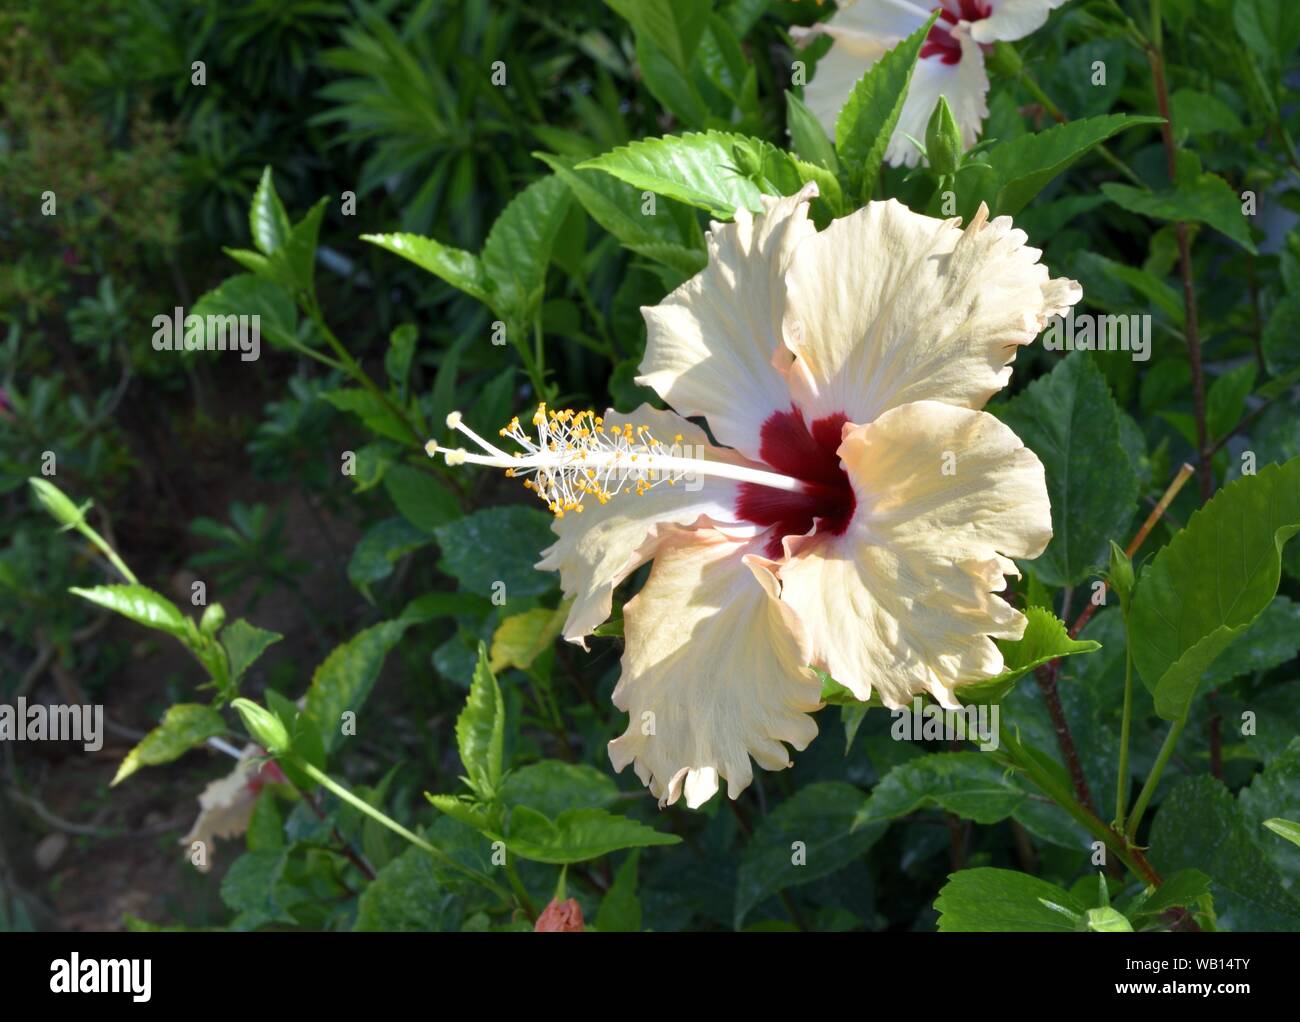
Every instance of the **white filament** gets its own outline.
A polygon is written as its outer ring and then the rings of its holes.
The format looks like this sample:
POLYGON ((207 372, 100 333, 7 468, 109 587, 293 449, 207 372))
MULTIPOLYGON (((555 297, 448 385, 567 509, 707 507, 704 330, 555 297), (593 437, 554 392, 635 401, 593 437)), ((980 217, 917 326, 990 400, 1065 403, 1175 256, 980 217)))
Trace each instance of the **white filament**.
POLYGON ((769 471, 685 454, 680 434, 668 445, 655 438, 647 426, 606 426, 595 412, 549 411, 541 404, 531 420, 537 437, 526 435, 517 417, 499 433, 515 442, 522 449, 512 455, 494 446, 464 424, 459 412, 448 414, 447 425, 469 437, 483 453, 444 448, 431 441, 425 448, 431 457, 441 451, 448 465, 470 463, 506 469, 508 475, 525 478, 524 485, 534 491, 558 517, 568 511, 583 512, 585 499, 594 497, 601 505, 619 493, 641 494, 665 481, 671 487, 684 480, 690 490, 699 477, 711 475, 796 493, 804 487, 798 479, 769 471))

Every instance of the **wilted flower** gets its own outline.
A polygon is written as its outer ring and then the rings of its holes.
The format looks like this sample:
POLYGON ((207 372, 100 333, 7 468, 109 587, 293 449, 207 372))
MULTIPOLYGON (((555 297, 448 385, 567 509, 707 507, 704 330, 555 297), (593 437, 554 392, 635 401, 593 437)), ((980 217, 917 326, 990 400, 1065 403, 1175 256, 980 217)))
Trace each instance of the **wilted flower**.
POLYGON ((786 743, 801 751, 818 732, 810 713, 820 707, 819 666, 864 701, 875 693, 892 708, 925 691, 952 708, 956 686, 996 675, 1004 664, 993 638, 1019 638, 1025 617, 996 595, 1016 569, 1010 557, 1037 557, 1051 537, 1050 512, 1041 463, 999 419, 978 410, 1009 378, 1016 350, 1082 296, 1074 281, 1051 278, 1023 233, 981 207, 969 226, 922 216, 893 201, 872 203, 818 233, 806 217, 813 184, 794 196, 765 200, 761 217, 738 209, 734 223, 711 225, 708 267, 645 313, 649 339, 638 382, 654 388, 676 412, 644 406, 629 415, 537 411, 534 442, 516 422, 502 432, 525 448, 509 456, 451 418, 484 452, 447 451, 447 460, 509 467, 557 511, 557 536, 538 567, 557 570, 572 605, 563 635, 578 644, 611 614, 613 589, 651 558, 650 578, 624 609, 625 648, 614 703, 630 714, 629 728, 609 746, 617 770, 630 763, 662 803, 703 804, 726 778, 733 799, 752 779, 751 757, 768 770, 790 766, 786 743), (700 427, 683 416, 703 417, 718 445, 700 427))
POLYGON ((208 784, 199 797, 200 812, 190 831, 179 843, 187 847, 201 841, 209 855, 195 864, 204 873, 210 868, 210 859, 215 850, 217 838, 230 839, 240 836, 247 830, 256 802, 263 787, 268 783, 287 783, 287 779, 277 764, 269 760, 258 763, 259 757, 265 756, 265 750, 253 743, 244 747, 231 773, 208 784))
POLYGON ((844 0, 831 20, 791 33, 804 41, 828 34, 835 42, 821 60, 804 94, 805 103, 833 137, 837 118, 858 79, 877 61, 904 38, 921 28, 936 9, 941 14, 923 43, 904 104, 885 156, 890 165, 916 166, 921 155, 907 136, 923 140, 929 118, 941 96, 947 99, 967 149, 975 143, 988 112, 986 97, 989 86, 983 55, 995 42, 1019 40, 1044 25, 1051 11, 1066 0, 943 0, 939 4, 905 0, 844 0))

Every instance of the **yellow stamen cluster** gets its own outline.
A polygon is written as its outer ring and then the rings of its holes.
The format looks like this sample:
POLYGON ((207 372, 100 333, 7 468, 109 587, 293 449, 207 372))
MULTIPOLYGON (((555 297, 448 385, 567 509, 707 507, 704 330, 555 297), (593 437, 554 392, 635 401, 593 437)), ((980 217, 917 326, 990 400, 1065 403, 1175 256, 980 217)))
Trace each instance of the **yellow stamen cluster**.
POLYGON ((607 426, 604 419, 593 411, 548 410, 543 402, 531 418, 536 436, 527 435, 516 416, 499 434, 516 442, 522 450, 514 454, 521 464, 506 471, 510 477, 524 477, 524 486, 536 494, 558 518, 569 512, 582 513, 588 497, 603 505, 618 493, 643 494, 662 481, 674 485, 683 472, 668 472, 649 463, 657 456, 680 456, 680 434, 671 449, 655 438, 647 425, 620 424, 607 426))

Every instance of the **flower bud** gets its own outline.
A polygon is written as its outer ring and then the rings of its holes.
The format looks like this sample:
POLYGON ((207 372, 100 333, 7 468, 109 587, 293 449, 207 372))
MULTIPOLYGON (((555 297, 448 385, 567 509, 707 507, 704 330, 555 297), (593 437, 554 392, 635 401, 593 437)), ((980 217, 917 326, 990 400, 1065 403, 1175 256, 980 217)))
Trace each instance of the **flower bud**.
POLYGON ((214 637, 226 621, 226 614, 221 604, 213 603, 207 607, 200 621, 200 629, 203 634, 210 637, 214 637))
POLYGON ((1110 544, 1110 559, 1107 577, 1108 584, 1115 590, 1121 602, 1121 606, 1126 606, 1135 582, 1135 578, 1131 560, 1122 548, 1112 540, 1110 544))
POLYGON ((273 757, 289 752, 291 743, 289 734, 280 718, 251 700, 244 698, 239 698, 232 701, 231 705, 239 712, 250 735, 264 747, 273 757))
POLYGON ((56 486, 45 480, 33 477, 28 480, 44 510, 48 513, 66 529, 74 528, 82 523, 85 508, 79 508, 56 486))
POLYGON ((1133 932, 1132 926, 1128 919, 1114 908, 1105 907, 1089 909, 1086 915, 1087 920, 1086 927, 1089 932, 1133 932))
POLYGON ((576 899, 571 898, 564 901, 553 899, 538 917, 534 927, 534 932, 581 932, 585 926, 581 909, 576 899))
POLYGON ((928 122, 925 140, 927 158, 933 172, 941 176, 951 176, 959 168, 964 150, 961 134, 945 98, 941 95, 928 122))

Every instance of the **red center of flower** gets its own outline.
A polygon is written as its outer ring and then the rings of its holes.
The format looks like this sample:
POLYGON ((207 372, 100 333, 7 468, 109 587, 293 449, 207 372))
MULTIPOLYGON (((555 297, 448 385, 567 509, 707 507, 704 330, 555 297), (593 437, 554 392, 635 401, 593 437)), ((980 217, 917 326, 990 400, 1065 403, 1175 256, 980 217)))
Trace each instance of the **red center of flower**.
POLYGON ((988 18, 991 14, 991 4, 986 0, 944 0, 944 6, 931 9, 940 11, 940 18, 930 30, 920 52, 921 59, 937 55, 943 63, 951 65, 961 61, 961 45, 952 35, 948 26, 955 25, 960 21, 974 22, 988 18))
POLYGON ((836 452, 840 445, 842 426, 848 417, 838 413, 816 420, 809 426, 798 408, 793 406, 789 411, 773 413, 761 426, 759 456, 774 470, 803 482, 803 492, 789 492, 751 483, 741 483, 735 511, 742 519, 765 527, 776 526, 765 548, 766 555, 774 558, 783 555, 782 540, 786 535, 806 535, 817 524, 819 533, 839 535, 847 528, 856 504, 852 486, 836 452))

